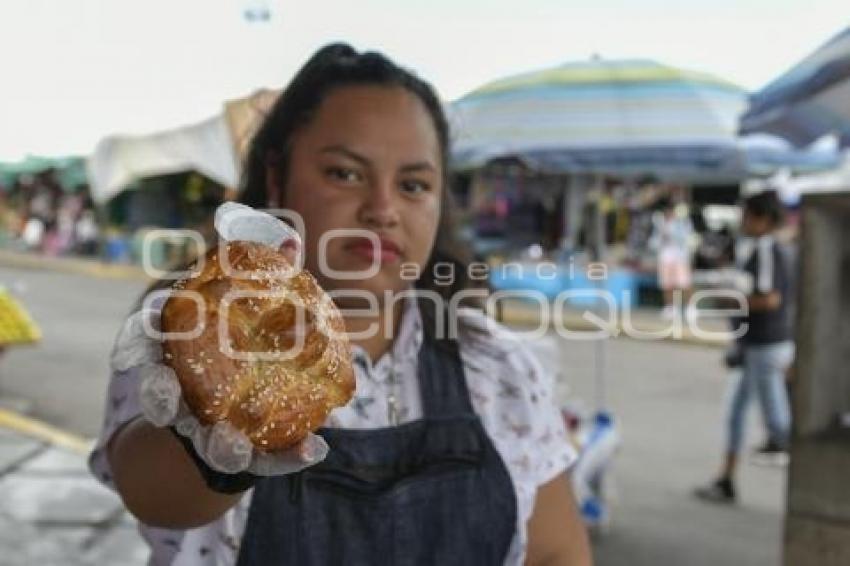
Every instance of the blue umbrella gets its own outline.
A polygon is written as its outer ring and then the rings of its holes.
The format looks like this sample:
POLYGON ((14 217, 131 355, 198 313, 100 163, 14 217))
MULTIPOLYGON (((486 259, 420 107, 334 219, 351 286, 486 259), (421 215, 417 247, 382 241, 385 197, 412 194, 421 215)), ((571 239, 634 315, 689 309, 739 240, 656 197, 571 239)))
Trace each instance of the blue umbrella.
POLYGON ((741 133, 766 132, 781 136, 799 147, 810 143, 827 134, 838 134, 845 143, 850 135, 850 54, 850 27, 837 35, 751 97, 749 110, 742 116, 740 127, 741 133))

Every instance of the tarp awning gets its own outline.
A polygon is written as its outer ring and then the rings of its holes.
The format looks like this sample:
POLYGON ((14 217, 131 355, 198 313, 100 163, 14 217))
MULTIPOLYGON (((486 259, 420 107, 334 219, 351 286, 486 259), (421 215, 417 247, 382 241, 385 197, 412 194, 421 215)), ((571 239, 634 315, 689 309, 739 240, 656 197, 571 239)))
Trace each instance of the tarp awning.
POLYGON ((91 188, 92 198, 99 203, 106 202, 137 180, 148 177, 194 170, 227 187, 235 187, 238 182, 238 169, 228 122, 223 114, 196 124, 149 135, 139 136, 110 136, 101 141, 86 162, 91 188))

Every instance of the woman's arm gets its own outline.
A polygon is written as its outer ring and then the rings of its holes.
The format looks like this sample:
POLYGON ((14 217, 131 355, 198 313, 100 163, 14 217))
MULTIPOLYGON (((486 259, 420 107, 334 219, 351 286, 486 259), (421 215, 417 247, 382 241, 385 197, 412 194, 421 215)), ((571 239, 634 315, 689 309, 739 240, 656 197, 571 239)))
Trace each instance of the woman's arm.
POLYGON ((160 528, 183 529, 194 528, 214 521, 240 500, 243 494, 222 494, 209 489, 192 459, 183 446, 170 430, 156 427, 140 417, 129 422, 115 433, 107 447, 107 457, 112 470, 114 483, 128 510, 143 523, 160 528))
POLYGON ((766 312, 778 310, 782 303, 782 296, 780 292, 775 290, 767 293, 762 293, 750 295, 748 298, 749 308, 751 312, 766 312))
POLYGON ((586 530, 577 510, 571 484, 566 474, 562 474, 538 488, 533 512, 528 524, 528 532, 529 538, 526 562, 526 566, 588 566, 592 564, 591 552, 586 530))

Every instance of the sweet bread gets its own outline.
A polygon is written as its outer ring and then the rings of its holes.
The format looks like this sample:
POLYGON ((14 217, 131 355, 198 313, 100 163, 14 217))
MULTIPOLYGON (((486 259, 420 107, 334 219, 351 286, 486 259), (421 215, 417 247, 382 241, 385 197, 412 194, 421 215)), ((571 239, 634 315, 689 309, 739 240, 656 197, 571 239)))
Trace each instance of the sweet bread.
POLYGON ((323 424, 331 410, 348 402, 353 394, 355 381, 343 319, 333 302, 307 270, 296 272, 283 253, 263 244, 235 240, 207 253, 203 268, 197 276, 178 282, 174 287, 182 292, 169 297, 162 309, 163 350, 165 363, 174 369, 180 382, 185 402, 201 423, 207 426, 225 419, 246 435, 259 451, 273 451, 290 447, 323 424), (173 333, 190 333, 200 325, 200 336, 180 339, 173 333), (226 258, 218 257, 225 250, 226 258))

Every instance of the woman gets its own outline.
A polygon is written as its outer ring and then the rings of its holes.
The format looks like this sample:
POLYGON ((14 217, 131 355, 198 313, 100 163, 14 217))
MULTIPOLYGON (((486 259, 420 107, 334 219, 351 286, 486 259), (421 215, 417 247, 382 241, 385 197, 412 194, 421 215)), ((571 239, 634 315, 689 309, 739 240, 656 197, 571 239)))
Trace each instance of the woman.
POLYGON ((506 329, 488 324, 484 315, 471 309, 459 309, 460 332, 457 340, 440 340, 441 307, 431 300, 393 300, 388 297, 411 287, 403 269, 418 268, 417 288, 447 299, 467 285, 460 268, 452 285, 438 285, 433 268, 445 264, 461 268, 449 227, 448 128, 439 101, 430 86, 377 53, 358 53, 346 45, 329 45, 315 54, 284 91, 254 139, 248 160, 241 202, 256 207, 287 207, 303 217, 305 265, 344 310, 347 331, 355 337, 376 323, 381 331, 352 340, 358 393, 349 405, 335 411, 320 433, 332 448, 321 469, 333 468, 338 481, 309 468, 301 474, 257 480, 246 492, 224 493, 202 480, 196 460, 172 434, 141 419, 132 379, 112 380, 106 425, 90 462, 95 473, 120 493, 130 511, 140 519, 156 564, 521 564, 589 564, 589 550, 565 472, 575 459, 552 401, 552 381, 506 329), (333 238, 321 259, 318 252, 321 235, 339 227, 372 230, 382 240, 377 250, 355 237, 333 238), (350 478, 355 471, 377 461, 381 481, 402 487, 376 497, 360 489, 375 478, 350 478), (375 260, 381 265, 376 275, 353 281, 328 277, 320 259, 336 271, 363 270, 375 260), (345 292, 374 295, 379 313, 351 315, 358 304, 345 298, 345 292))
POLYGON ((659 212, 653 218, 653 233, 650 240, 650 245, 657 253, 659 285, 663 291, 664 307, 661 314, 664 319, 673 320, 677 313, 677 301, 689 300, 687 294, 691 286, 691 272, 690 243, 693 233, 692 225, 690 219, 677 216, 675 203, 668 197, 663 197, 658 204, 659 212), (677 300, 676 293, 680 295, 677 300))
POLYGON ((726 449, 720 473, 712 483, 696 490, 697 497, 713 502, 733 503, 737 496, 734 481, 743 438, 746 412, 753 394, 757 396, 768 433, 767 441, 757 452, 758 459, 767 461, 784 460, 788 448, 791 417, 786 385, 786 374, 794 355, 790 315, 791 293, 791 278, 788 256, 774 236, 775 232, 782 225, 784 214, 782 205, 774 191, 766 191, 746 198, 743 205, 742 231, 744 235, 735 248, 736 263, 745 275, 748 313, 744 318, 735 321, 737 329, 745 330, 736 345, 742 371, 733 385, 729 398, 726 449))

